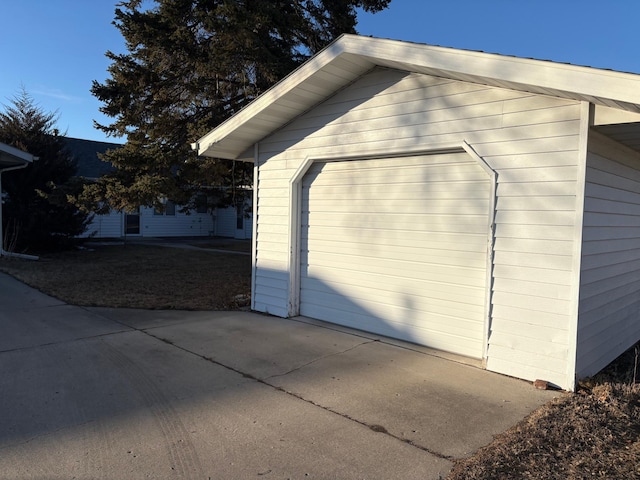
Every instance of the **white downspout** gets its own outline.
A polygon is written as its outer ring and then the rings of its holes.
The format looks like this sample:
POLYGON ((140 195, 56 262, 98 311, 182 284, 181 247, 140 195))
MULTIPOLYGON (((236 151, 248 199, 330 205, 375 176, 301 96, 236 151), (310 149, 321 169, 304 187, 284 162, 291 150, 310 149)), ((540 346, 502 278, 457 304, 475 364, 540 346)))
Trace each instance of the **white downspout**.
MULTIPOLYGON (((24 163, 24 164, 12 167, 5 168, 0 170, 0 257, 4 256, 21 258, 26 259, 33 260, 37 260, 40 258, 37 256, 8 252, 4 250, 4 235, 2 225, 2 202, 2 173, 15 170, 26 168, 30 163, 24 163)), ((34 160, 36 159, 34 156, 34 160)))

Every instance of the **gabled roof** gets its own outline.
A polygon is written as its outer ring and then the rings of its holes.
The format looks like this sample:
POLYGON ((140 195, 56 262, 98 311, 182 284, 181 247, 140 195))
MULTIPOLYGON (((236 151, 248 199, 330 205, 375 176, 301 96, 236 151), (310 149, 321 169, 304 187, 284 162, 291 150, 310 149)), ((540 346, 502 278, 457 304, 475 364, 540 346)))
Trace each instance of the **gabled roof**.
POLYGON ((114 143, 64 137, 67 149, 77 162, 77 170, 76 175, 90 179, 96 179, 105 174, 114 170, 114 167, 108 162, 102 161, 97 154, 104 154, 107 150, 120 148, 122 145, 114 143))
POLYGON ((251 146, 377 66, 409 71, 458 80, 588 102, 620 111, 631 112, 625 122, 640 120, 640 93, 640 75, 553 62, 426 45, 393 40, 344 34, 239 112, 201 138, 193 147, 203 156, 253 161, 251 146))
POLYGON ((9 168, 26 165, 34 161, 35 157, 28 153, 0 142, 0 169, 9 168))

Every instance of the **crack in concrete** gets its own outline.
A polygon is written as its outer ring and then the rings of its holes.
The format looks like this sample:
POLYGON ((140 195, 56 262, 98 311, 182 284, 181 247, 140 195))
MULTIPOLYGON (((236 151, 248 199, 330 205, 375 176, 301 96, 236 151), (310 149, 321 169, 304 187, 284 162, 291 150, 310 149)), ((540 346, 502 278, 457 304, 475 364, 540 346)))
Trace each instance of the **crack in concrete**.
MULTIPOLYGON (((134 329, 157 340, 168 344, 191 355, 195 356, 240 375, 243 377, 271 388, 321 409, 363 426, 377 433, 380 433, 425 452, 438 458, 454 462, 455 458, 432 450, 424 446, 420 445, 409 439, 401 437, 390 432, 385 428, 379 425, 369 423, 325 406, 304 397, 299 394, 289 391, 279 386, 269 383, 267 379, 283 375, 276 375, 262 379, 251 374, 222 363, 214 359, 190 350, 149 332, 149 331, 134 329)), ((345 352, 376 341, 372 340, 371 342, 364 342, 339 353, 328 355, 321 358, 325 358, 345 352)), ((321 359, 317 359, 308 363, 310 364, 321 359)), ((291 371, 299 370, 302 366, 291 371)))
POLYGON ((450 461, 456 461, 455 457, 434 451, 422 445, 417 444, 413 440, 401 437, 388 431, 385 427, 375 424, 370 424, 364 421, 325 406, 304 397, 299 394, 289 391, 279 386, 269 383, 268 379, 284 376, 301 369, 318 361, 333 356, 342 354, 368 344, 381 341, 378 339, 374 339, 358 344, 343 351, 326 355, 291 370, 285 373, 271 376, 264 379, 259 378, 251 374, 222 363, 210 357, 198 353, 176 344, 170 340, 154 334, 149 331, 161 327, 151 327, 148 329, 142 329, 131 326, 117 320, 97 314, 101 317, 128 328, 129 330, 114 333, 125 333, 128 331, 136 331, 155 339, 189 354, 233 372, 243 377, 261 384, 333 414, 350 421, 354 422, 375 432, 386 435, 396 440, 409 445, 422 451, 438 458, 450 461))
POLYGON ((360 343, 345 350, 328 354, 317 358, 283 373, 279 374, 275 374, 264 378, 265 381, 274 378, 286 376, 301 369, 313 364, 317 362, 328 358, 346 353, 355 349, 361 346, 376 342, 379 340, 371 340, 366 342, 360 343))
POLYGON ((281 392, 308 403, 314 406, 366 427, 375 432, 386 435, 439 458, 451 461, 455 460, 454 457, 437 452, 418 444, 411 440, 401 437, 390 432, 385 428, 376 424, 370 424, 364 421, 351 416, 345 413, 340 412, 303 397, 300 395, 289 391, 283 388, 258 379, 259 382, 271 387, 281 392))
POLYGON ((351 416, 345 413, 337 411, 306 398, 296 393, 287 390, 283 388, 258 379, 255 379, 259 382, 275 389, 281 392, 303 401, 348 420, 352 421, 370 429, 372 431, 386 435, 439 458, 451 461, 455 460, 455 458, 432 450, 416 443, 412 440, 401 437, 390 432, 382 426, 375 424, 370 424, 364 421, 351 416))
POLYGON ((5 350, 0 350, 0 354, 22 351, 44 347, 66 344, 67 343, 72 343, 77 341, 90 340, 95 338, 99 338, 118 334, 130 332, 136 330, 129 328, 126 330, 121 330, 117 331, 83 337, 78 337, 70 339, 63 340, 50 342, 41 344, 21 347, 5 350))

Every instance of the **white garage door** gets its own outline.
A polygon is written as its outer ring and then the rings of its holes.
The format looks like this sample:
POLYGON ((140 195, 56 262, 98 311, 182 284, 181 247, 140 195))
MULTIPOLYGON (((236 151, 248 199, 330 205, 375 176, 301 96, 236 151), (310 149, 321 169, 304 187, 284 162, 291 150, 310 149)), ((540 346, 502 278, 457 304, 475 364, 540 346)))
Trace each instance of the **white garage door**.
POLYGON ((413 342, 431 347, 478 358, 483 355, 487 250, 491 183, 486 172, 468 154, 457 153, 393 158, 316 163, 304 177, 302 191, 301 236, 300 314, 306 316, 413 342))

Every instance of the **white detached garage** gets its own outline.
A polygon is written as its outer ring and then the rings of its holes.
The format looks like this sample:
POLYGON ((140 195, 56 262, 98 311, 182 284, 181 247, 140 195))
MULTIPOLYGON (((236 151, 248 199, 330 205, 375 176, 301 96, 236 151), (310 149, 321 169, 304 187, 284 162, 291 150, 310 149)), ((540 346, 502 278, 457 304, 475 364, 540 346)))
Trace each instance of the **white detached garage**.
POLYGON ((489 370, 527 379, 542 379, 573 390, 576 378, 594 374, 640 338, 640 75, 351 35, 344 35, 195 145, 201 155, 255 162, 252 308, 283 317, 301 315, 365 330, 480 359, 489 370))

